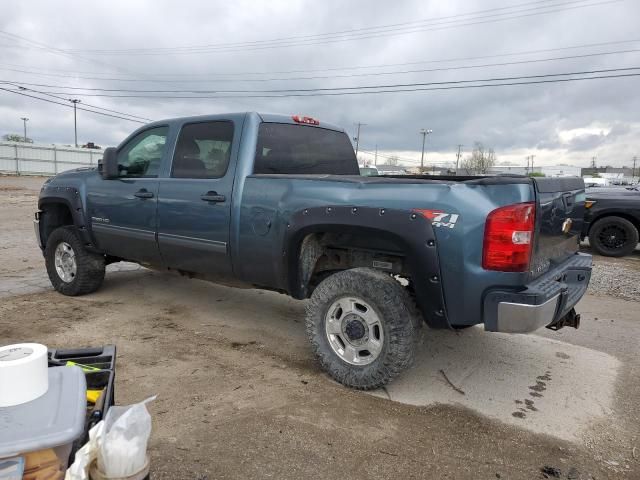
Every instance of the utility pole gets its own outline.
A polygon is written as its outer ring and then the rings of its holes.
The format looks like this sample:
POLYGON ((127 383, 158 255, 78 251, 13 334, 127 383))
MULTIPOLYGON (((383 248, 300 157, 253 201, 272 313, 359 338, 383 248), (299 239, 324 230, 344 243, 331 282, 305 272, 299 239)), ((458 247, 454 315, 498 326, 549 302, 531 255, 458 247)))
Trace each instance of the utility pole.
POLYGON ((375 146, 374 167, 375 166, 377 166, 378 147, 377 143, 375 146))
POLYGON ((531 173, 535 172, 534 171, 534 159, 535 155, 531 155, 531 173))
POLYGON ((424 157, 425 149, 426 137, 427 135, 432 133, 432 129, 423 129, 425 128, 421 129, 419 133, 423 136, 422 146, 421 165, 421 174, 424 168, 424 157))
POLYGON ((529 173, 529 164, 530 158, 528 155, 526 158, 527 162, 526 168, 525 170, 527 176, 529 173))
POLYGON ((356 145, 355 152, 357 158, 359 148, 360 132, 362 126, 366 126, 367 124, 359 122, 355 125, 357 125, 357 133, 355 138, 354 136, 354 138, 356 145))
POLYGON ((78 99, 69 99, 70 102, 73 103, 74 113, 74 129, 75 147, 78 148, 77 131, 77 120, 76 105, 82 101, 78 99))
POLYGON ((633 159, 632 180, 632 182, 635 177, 636 166, 637 158, 639 157, 635 156, 634 155, 633 159))
POLYGON ((27 141, 27 131, 26 122, 30 119, 26 117, 21 117, 21 119, 23 122, 24 140, 25 144, 27 141))
POLYGON ((456 174, 459 167, 459 163, 461 155, 461 149, 463 146, 462 144, 458 144, 458 151, 456 157, 456 174))
POLYGON ((592 159, 591 167, 594 169, 598 168, 596 166, 596 156, 593 156, 592 159))

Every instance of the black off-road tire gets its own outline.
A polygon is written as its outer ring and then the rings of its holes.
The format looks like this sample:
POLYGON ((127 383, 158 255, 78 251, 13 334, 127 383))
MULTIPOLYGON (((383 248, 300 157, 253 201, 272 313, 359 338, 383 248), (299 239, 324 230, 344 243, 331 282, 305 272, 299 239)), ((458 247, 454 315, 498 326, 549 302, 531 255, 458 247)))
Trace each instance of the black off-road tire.
POLYGON ((94 292, 102 285, 105 274, 105 260, 104 256, 87 251, 77 234, 75 227, 65 226, 56 229, 49 235, 45 250, 45 261, 48 275, 52 285, 56 291, 68 296, 78 296, 94 292), (75 255, 76 267, 76 274, 72 281, 66 282, 59 276, 55 266, 55 251, 58 245, 63 242, 67 243, 72 248, 75 255))
POLYGON ((386 273, 367 268, 356 268, 336 273, 323 280, 314 291, 306 308, 306 324, 307 334, 314 353, 322 367, 332 378, 346 386, 363 390, 380 388, 399 375, 413 363, 421 326, 423 321, 410 294, 399 282, 386 273), (384 334, 383 345, 378 357, 369 365, 351 365, 335 353, 328 340, 325 328, 325 319, 329 309, 336 300, 347 296, 355 296, 367 302, 376 312, 381 321, 384 334))
POLYGON ((639 236, 637 228, 628 220, 624 218, 616 216, 607 216, 596 221, 590 229, 588 234, 589 242, 593 249, 600 255, 612 257, 621 257, 631 254, 635 249, 639 240, 639 236), (610 240, 611 236, 615 237, 615 240, 610 240), (607 233, 610 232, 612 236, 607 233))

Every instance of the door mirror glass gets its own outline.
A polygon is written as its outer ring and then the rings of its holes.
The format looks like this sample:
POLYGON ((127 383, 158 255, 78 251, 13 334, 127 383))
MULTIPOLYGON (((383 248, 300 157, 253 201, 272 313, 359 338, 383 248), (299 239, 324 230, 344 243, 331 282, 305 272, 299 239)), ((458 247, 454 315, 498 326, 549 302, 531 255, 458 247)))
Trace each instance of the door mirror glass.
POLYGON ((102 163, 102 168, 101 172, 103 179, 111 179, 118 178, 118 172, 117 151, 115 147, 110 147, 105 149, 103 156, 102 163))

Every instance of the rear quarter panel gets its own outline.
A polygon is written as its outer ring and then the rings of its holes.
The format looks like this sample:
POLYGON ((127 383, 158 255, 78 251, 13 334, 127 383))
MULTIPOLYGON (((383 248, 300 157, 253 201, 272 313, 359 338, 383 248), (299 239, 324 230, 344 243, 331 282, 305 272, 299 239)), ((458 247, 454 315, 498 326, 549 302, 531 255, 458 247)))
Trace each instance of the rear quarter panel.
POLYGON ((409 212, 413 209, 431 209, 458 216, 454 225, 434 223, 445 298, 445 306, 449 320, 456 324, 473 324, 481 322, 481 301, 483 292, 489 287, 523 284, 528 274, 485 271, 481 265, 484 225, 487 214, 499 206, 534 200, 532 184, 472 185, 461 183, 436 183, 419 181, 415 183, 363 180, 353 177, 337 180, 333 177, 304 178, 261 175, 252 175, 245 179, 241 196, 237 234, 237 244, 234 271, 239 278, 253 284, 288 290, 287 273, 283 259, 286 255, 285 234, 289 220, 295 212, 311 207, 342 206, 369 207, 404 210, 409 212))

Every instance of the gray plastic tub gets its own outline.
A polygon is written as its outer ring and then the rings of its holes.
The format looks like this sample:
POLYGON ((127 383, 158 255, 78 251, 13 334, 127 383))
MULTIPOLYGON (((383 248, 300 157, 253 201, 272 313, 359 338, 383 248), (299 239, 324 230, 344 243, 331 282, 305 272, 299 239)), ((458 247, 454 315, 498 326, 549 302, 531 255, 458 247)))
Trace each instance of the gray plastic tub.
POLYGON ((86 384, 84 372, 78 367, 68 367, 53 367, 48 369, 49 381, 48 391, 42 396, 30 402, 21 405, 0 408, 0 459, 17 456, 27 453, 50 448, 54 449, 61 462, 66 466, 73 442, 83 434, 86 414, 86 384))

